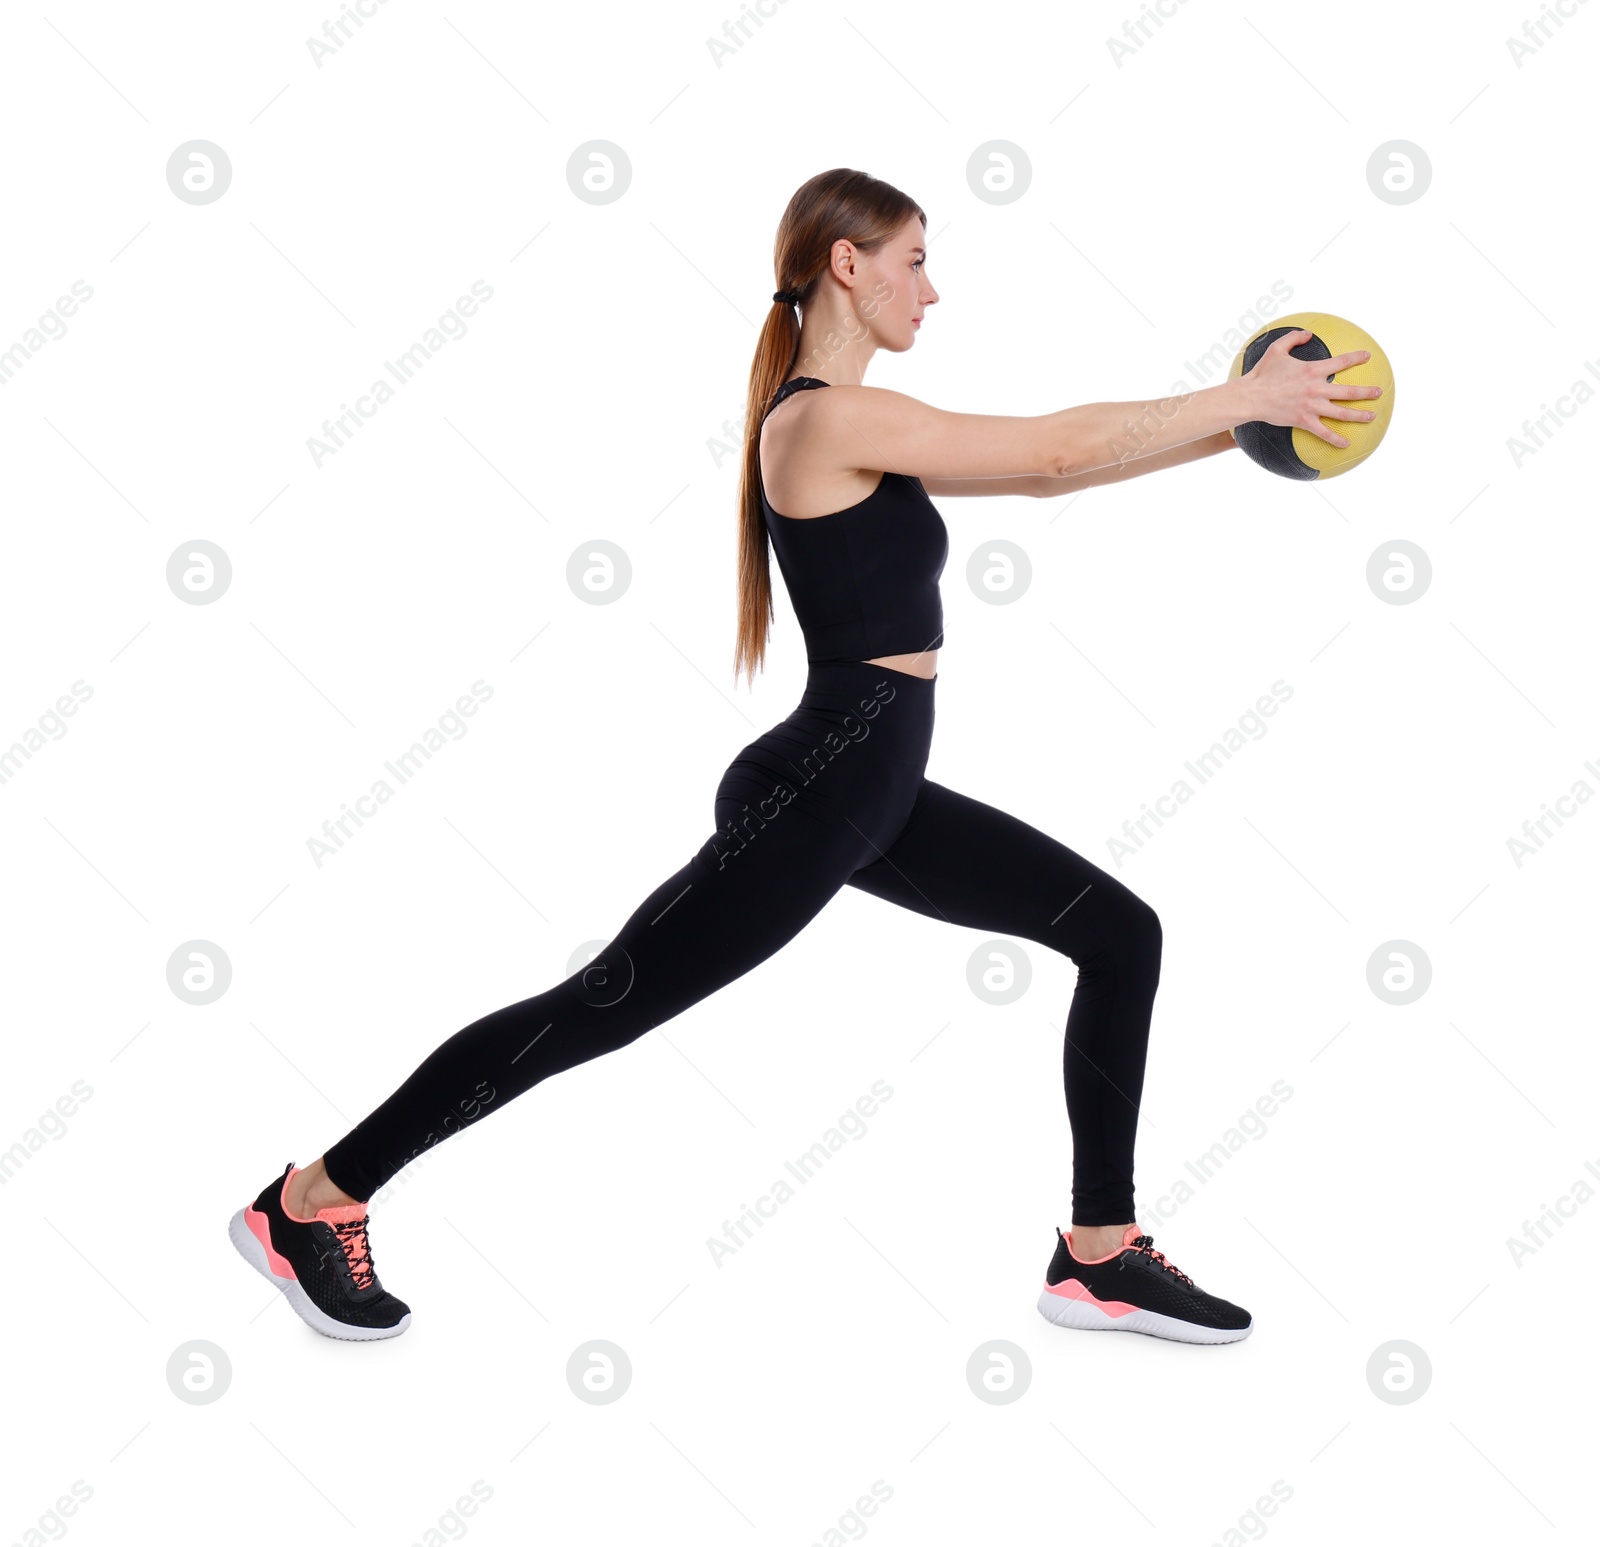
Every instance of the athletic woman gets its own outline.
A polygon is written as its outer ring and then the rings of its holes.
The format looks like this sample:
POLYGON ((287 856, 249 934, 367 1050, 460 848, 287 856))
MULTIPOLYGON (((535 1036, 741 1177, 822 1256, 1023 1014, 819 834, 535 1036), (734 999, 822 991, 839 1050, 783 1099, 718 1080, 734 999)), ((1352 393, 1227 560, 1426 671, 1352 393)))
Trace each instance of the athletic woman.
POLYGON ((1347 443, 1324 420, 1371 420, 1371 411, 1342 406, 1381 389, 1333 386, 1331 374, 1368 356, 1365 352, 1305 363, 1288 354, 1307 334, 1285 334, 1246 376, 1162 402, 1094 403, 1029 418, 952 413, 861 383, 877 350, 908 351, 938 296, 926 273, 926 215, 907 195, 866 174, 841 168, 810 179, 791 199, 775 239, 778 289, 761 331, 749 383, 739 510, 739 628, 734 672, 760 667, 773 614, 767 544, 776 555, 807 647, 808 681, 793 713, 738 752, 715 791, 715 833, 639 905, 593 962, 542 993, 478 1019, 438 1046, 389 1097, 306 1169, 287 1164, 230 1223, 232 1241, 319 1333, 358 1341, 393 1337, 409 1326, 410 1308, 383 1287, 373 1266, 366 1201, 417 1155, 557 1073, 623 1047, 754 968, 794 937, 845 884, 943 922, 1040 942, 1079 967, 1065 1030, 1063 1080, 1074 1149, 1070 1232, 1058 1236, 1038 1308, 1059 1326, 1140 1331, 1191 1342, 1224 1343, 1249 1335, 1249 1313, 1204 1291, 1156 1250, 1134 1219, 1133 1152, 1163 933, 1154 910, 1119 881, 1039 829, 924 777, 933 729, 947 530, 929 495, 1059 495, 1227 450, 1230 427, 1250 420, 1303 428, 1340 447, 1347 443))

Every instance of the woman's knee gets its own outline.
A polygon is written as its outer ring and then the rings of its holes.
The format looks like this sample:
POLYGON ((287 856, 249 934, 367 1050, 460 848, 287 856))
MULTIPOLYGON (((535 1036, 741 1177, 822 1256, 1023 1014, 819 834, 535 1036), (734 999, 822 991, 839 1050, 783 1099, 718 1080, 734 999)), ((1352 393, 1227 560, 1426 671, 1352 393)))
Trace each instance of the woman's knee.
POLYGON ((1163 941, 1162 924, 1154 908, 1124 888, 1117 896, 1102 898, 1096 908, 1085 914, 1080 921, 1089 931, 1063 949, 1083 969, 1098 973, 1110 969, 1148 975, 1154 983, 1159 977, 1163 941))
POLYGON ((1163 941, 1162 925, 1156 910, 1141 899, 1130 894, 1127 907, 1128 919, 1127 931, 1132 950, 1159 966, 1163 941))
POLYGON ((1162 926, 1158 915, 1152 906, 1135 897, 1130 904, 1129 953, 1150 976, 1153 982, 1159 980, 1163 940, 1162 926))

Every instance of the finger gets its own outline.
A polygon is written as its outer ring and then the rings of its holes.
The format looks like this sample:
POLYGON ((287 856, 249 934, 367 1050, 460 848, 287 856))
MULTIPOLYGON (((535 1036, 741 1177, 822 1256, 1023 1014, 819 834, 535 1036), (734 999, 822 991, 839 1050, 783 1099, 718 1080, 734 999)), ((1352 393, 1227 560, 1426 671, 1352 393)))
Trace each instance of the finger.
POLYGON ((1329 395, 1337 400, 1345 401, 1375 398, 1382 395, 1383 390, 1380 386, 1350 384, 1335 382, 1330 385, 1336 390, 1331 390, 1329 395))
POLYGON ((1355 350, 1336 357, 1327 362, 1328 368, 1334 372, 1356 364, 1364 363, 1371 358, 1370 352, 1363 350, 1355 350))
POLYGON ((1329 427, 1323 424, 1320 419, 1314 419, 1310 424, 1302 424, 1301 428, 1316 434, 1321 438, 1337 449, 1347 449, 1350 442, 1329 427))
POLYGON ((1360 422, 1371 422, 1376 416, 1372 410, 1352 409, 1331 405, 1318 411, 1321 417, 1360 422))

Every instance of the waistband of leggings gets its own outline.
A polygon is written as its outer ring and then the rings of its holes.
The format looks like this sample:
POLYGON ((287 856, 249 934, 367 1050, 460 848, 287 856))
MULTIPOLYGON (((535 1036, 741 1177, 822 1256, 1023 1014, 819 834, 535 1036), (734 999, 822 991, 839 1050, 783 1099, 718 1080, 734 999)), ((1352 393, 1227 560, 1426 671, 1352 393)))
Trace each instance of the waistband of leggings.
POLYGON ((933 697, 937 676, 927 678, 862 661, 858 662, 808 662, 807 688, 815 687, 851 691, 863 683, 875 689, 881 682, 914 696, 933 697))
POLYGON ((842 726, 842 733, 854 737, 853 722, 869 723, 876 729, 871 741, 879 754, 911 763, 926 758, 935 720, 935 681, 864 662, 810 663, 802 699, 788 718, 791 725, 812 718, 842 726))

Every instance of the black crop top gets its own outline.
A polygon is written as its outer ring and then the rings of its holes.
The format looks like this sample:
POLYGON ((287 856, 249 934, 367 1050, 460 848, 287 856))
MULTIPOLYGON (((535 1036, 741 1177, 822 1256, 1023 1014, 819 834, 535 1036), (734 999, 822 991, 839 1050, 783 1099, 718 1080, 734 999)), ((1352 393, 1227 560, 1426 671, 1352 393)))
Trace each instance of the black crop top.
MULTIPOLYGON (((917 477, 886 471, 867 498, 843 510, 815 518, 790 518, 774 512, 761 486, 761 500, 769 535, 805 641, 808 664, 833 664, 936 649, 943 645, 942 607, 938 583, 948 555, 948 534, 943 520, 917 477)), ((783 383, 767 412, 795 391, 830 385, 816 378, 797 377, 783 383)))

